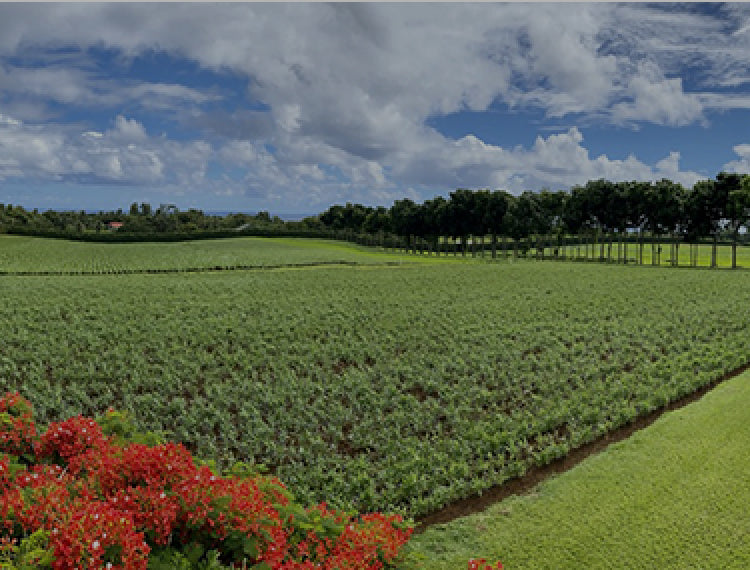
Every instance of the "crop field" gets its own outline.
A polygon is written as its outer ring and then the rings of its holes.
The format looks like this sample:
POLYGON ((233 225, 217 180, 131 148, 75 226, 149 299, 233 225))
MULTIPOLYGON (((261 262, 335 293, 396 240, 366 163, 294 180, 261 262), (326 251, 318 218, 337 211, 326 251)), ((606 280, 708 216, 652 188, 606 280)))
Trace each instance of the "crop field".
MULTIPOLYGON (((32 401, 40 423, 82 413, 95 415, 110 406, 133 411, 143 429, 165 430, 200 456, 226 462, 240 460, 264 465, 283 479, 302 502, 322 501, 359 510, 399 511, 416 516, 520 474, 531 464, 544 463, 745 363, 750 345, 750 274, 741 272, 677 271, 593 264, 519 262, 506 264, 455 262, 445 262, 162 275, 10 276, 0 277, 0 391, 19 390, 32 401)), ((269 259, 263 249, 245 251, 232 241, 192 243, 208 265, 222 264, 214 256, 242 255, 247 264, 269 259)), ((303 244, 287 258, 300 262, 344 254, 368 261, 391 258, 382 254, 361 254, 349 246, 336 246, 303 244)), ((197 264, 188 254, 182 259, 159 250, 179 251, 183 244, 158 244, 131 254, 145 268, 155 262, 197 264)), ((81 256, 74 262, 97 267, 116 257, 109 249, 137 247, 102 245, 101 259, 81 256)), ((54 263, 60 252, 35 251, 38 258, 54 263)), ((52 249, 75 245, 50 241, 52 249)))
POLYGON ((750 428, 746 413, 750 398, 750 371, 724 382, 684 408, 664 414, 654 424, 588 458, 574 468, 540 484, 527 494, 511 496, 482 512, 442 525, 433 526, 411 540, 410 546, 429 560, 428 570, 453 570, 463 567, 467 558, 481 556, 492 560, 501 559, 507 568, 535 570, 569 568, 651 568, 680 570, 690 568, 745 570, 750 567, 750 525, 747 514, 750 486, 747 471, 750 460, 750 428))
POLYGON ((402 260, 414 261, 413 257, 392 254, 384 255, 372 249, 335 241, 288 238, 260 238, 252 237, 161 243, 126 243, 116 244, 81 242, 6 235, 0 235, 0 273, 45 271, 50 272, 106 272, 154 270, 179 270, 201 268, 244 266, 265 266, 344 262, 365 263, 379 263, 402 260))

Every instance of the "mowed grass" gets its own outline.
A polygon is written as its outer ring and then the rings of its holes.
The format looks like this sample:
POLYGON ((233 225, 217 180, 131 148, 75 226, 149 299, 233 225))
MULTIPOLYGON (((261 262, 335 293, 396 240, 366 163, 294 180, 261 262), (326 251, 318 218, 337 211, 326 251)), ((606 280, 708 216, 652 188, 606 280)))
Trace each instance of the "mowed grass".
POLYGON ((507 569, 614 568, 676 568, 745 569, 750 567, 750 372, 724 383, 692 405, 664 415, 651 426, 589 458, 570 471, 539 486, 532 494, 508 498, 482 513, 429 529, 412 540, 411 548, 426 558, 425 567, 432 570, 465 568, 468 557, 500 558, 507 569))
MULTIPOLYGON (((677 262, 680 267, 694 267, 711 268, 712 244, 682 244, 675 250, 670 242, 665 241, 659 244, 644 243, 641 258, 641 246, 637 243, 621 244, 613 243, 611 253, 609 253, 609 245, 605 241, 603 253, 605 259, 609 254, 613 262, 626 260, 631 264, 643 262, 643 265, 651 265, 672 266, 675 252, 677 256, 677 262)), ((586 258, 590 260, 597 260, 602 254, 601 243, 594 247, 589 242, 588 247, 584 245, 572 244, 558 250, 558 254, 567 258, 586 258)), ((717 250, 717 268, 732 268, 732 245, 718 245, 717 250)), ((750 246, 737 246, 737 266, 741 268, 750 268, 750 246)), ((546 257, 554 257, 554 248, 546 247, 544 253, 546 257)), ((530 256, 536 255, 537 249, 531 249, 530 256)))
POLYGON ((160 243, 93 243, 20 236, 0 235, 0 272, 44 271, 49 272, 103 272, 125 270, 177 270, 189 268, 208 268, 213 267, 290 265, 312 263, 346 263, 375 264, 393 262, 436 262, 435 256, 416 256, 332 240, 291 238, 265 238, 247 237, 160 243))

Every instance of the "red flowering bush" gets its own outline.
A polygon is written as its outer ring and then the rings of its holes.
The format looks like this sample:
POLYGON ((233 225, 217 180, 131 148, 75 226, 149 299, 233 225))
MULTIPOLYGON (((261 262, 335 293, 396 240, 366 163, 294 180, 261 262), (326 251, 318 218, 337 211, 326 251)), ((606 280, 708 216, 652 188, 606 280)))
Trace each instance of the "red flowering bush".
POLYGON ((86 451, 106 445, 108 441, 98 424, 94 420, 79 415, 59 423, 52 423, 41 437, 37 450, 37 455, 42 458, 49 457, 58 457, 67 461, 82 455, 86 451))
POLYGON ((0 452, 21 456, 33 453, 33 443, 36 437, 36 433, 31 404, 16 392, 7 394, 0 398, 0 452))
POLYGON ((183 568, 210 559, 226 568, 254 565, 272 569, 375 569, 392 567, 414 530, 397 515, 368 514, 355 517, 329 509, 323 504, 306 510, 294 502, 282 482, 269 476, 221 477, 205 466, 198 466, 184 446, 172 444, 151 446, 124 442, 122 438, 107 437, 96 420, 79 416, 51 425, 43 434, 37 435, 30 404, 16 393, 0 398, 0 545, 6 558, 19 542, 23 544, 32 533, 52 562, 41 566, 55 570, 92 569, 146 570, 150 554, 156 552, 160 560, 180 560, 183 568))
MULTIPOLYGON (((328 508, 325 503, 306 509, 295 503, 280 480, 265 475, 221 477, 205 466, 198 466, 189 452, 179 444, 147 445, 127 442, 120 419, 113 411, 104 419, 116 427, 108 437, 98 422, 80 415, 52 425, 41 435, 37 435, 30 403, 15 392, 0 398, 0 566, 12 568, 14 562, 55 570, 92 569, 147 570, 151 554, 158 568, 191 568, 198 563, 213 568, 246 567, 250 565, 273 570, 361 570, 393 567, 414 529, 398 515, 368 514, 353 516, 328 508)), ((480 559, 469 561, 468 570, 501 569, 480 559)))
POLYGON ((105 568, 115 570, 146 570, 148 565, 148 554, 151 548, 145 543, 143 533, 137 531, 135 522, 124 513, 111 504, 87 498, 79 498, 69 505, 69 511, 61 520, 61 524, 52 528, 50 532, 50 547, 55 559, 51 566, 55 570, 74 570, 82 568, 105 568))

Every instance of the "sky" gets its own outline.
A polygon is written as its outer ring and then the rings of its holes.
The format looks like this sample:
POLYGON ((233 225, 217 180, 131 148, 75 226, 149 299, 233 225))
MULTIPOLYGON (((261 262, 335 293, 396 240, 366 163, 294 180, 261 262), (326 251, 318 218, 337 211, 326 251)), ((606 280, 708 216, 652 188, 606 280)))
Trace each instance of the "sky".
POLYGON ((420 202, 462 188, 522 191, 563 190, 599 177, 614 181, 671 179, 688 187, 721 171, 750 173, 750 4, 648 3, 175 3, 0 3, 0 203, 43 209, 111 210, 142 202, 205 210, 313 214, 346 202, 388 206, 404 197, 420 202))

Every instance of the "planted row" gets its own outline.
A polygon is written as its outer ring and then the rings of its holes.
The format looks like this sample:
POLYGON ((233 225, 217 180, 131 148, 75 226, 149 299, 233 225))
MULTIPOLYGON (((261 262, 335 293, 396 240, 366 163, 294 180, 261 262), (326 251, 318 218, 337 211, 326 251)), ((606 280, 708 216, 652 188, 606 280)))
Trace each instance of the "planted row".
MULTIPOLYGON (((99 422, 80 416, 50 425, 44 433, 37 435, 30 404, 16 392, 0 397, 0 564, 3 568, 102 569, 143 570, 150 568, 216 569, 234 567, 269 569, 351 568, 356 569, 392 567, 413 529, 397 515, 386 516, 377 513, 355 516, 329 509, 324 503, 305 510, 294 502, 283 484, 276 478, 244 473, 239 468, 225 477, 197 464, 184 446, 173 444, 149 445, 124 441, 123 437, 107 436, 99 422)), ((117 412, 111 411, 101 420, 108 431, 142 439, 117 412)))
POLYGON ((333 268, 293 271, 70 278, 9 278, 2 281, 5 304, 0 309, 0 389, 25 391, 44 423, 112 407, 132 411, 143 430, 161 430, 199 456, 215 459, 221 467, 243 460, 279 476, 306 505, 325 501, 338 508, 420 515, 504 481, 692 391, 745 362, 750 346, 746 309, 750 304, 750 275, 567 264, 521 262, 505 265, 453 263, 399 267, 333 268))

